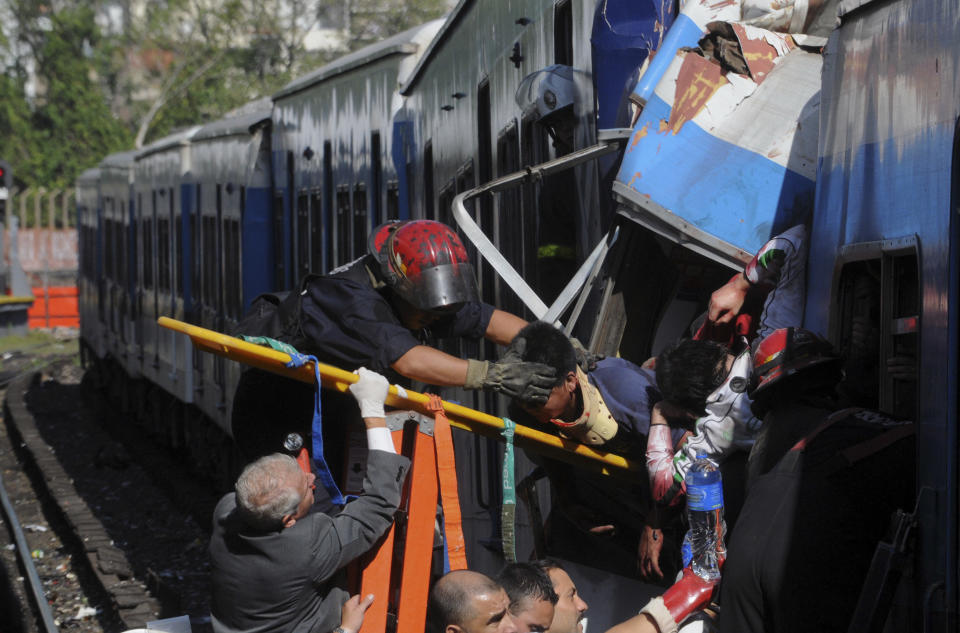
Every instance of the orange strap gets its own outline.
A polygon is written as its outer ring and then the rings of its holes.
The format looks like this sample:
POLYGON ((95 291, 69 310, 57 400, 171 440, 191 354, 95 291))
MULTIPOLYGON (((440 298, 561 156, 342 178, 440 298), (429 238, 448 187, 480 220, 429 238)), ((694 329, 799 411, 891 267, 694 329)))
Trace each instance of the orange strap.
MULTIPOLYGON (((393 572, 394 544, 397 530, 395 523, 376 546, 361 559, 362 573, 362 581, 359 593, 361 597, 373 593, 376 598, 365 614, 359 633, 375 633, 387 631, 388 609, 392 604, 394 596, 391 591, 391 581, 393 572)), ((402 453, 403 429, 391 432, 396 452, 402 453)), ((351 565, 351 571, 356 572, 356 565, 351 565)))
POLYGON ((466 555, 458 493, 454 451, 449 422, 443 408, 441 399, 436 394, 429 394, 428 410, 434 413, 434 441, 437 460, 437 473, 444 518, 444 527, 447 545, 450 570, 460 570, 467 569, 466 555))

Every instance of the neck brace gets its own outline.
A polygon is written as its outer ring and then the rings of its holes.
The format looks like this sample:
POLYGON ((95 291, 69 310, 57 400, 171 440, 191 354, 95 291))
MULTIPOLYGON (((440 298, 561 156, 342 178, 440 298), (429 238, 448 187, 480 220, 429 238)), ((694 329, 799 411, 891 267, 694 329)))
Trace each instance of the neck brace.
POLYGON ((605 404, 601 395, 595 386, 590 383, 585 373, 577 366, 577 375, 583 403, 583 412, 576 420, 569 422, 553 418, 551 422, 562 429, 563 434, 589 446, 602 446, 614 438, 620 428, 605 404))

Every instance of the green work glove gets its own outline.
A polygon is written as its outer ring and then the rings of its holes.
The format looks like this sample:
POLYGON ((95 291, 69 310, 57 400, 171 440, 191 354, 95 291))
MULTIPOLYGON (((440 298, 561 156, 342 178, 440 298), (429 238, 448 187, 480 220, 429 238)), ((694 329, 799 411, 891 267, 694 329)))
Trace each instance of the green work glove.
POLYGON ((520 360, 522 349, 522 342, 520 346, 515 345, 497 362, 483 361, 468 359, 467 376, 464 387, 470 389, 489 389, 520 400, 526 404, 539 405, 546 403, 551 391, 558 382, 558 373, 556 369, 541 363, 527 362, 520 360))

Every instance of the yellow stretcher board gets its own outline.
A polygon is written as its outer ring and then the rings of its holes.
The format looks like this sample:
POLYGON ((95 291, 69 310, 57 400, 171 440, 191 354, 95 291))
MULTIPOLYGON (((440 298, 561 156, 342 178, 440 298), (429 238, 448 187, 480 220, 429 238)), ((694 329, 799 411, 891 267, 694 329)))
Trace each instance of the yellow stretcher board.
MULTIPOLYGON (((188 335, 197 349, 314 385, 315 379, 313 363, 294 368, 285 366, 292 359, 288 354, 171 318, 159 317, 158 325, 188 335)), ((618 455, 595 450, 580 443, 516 424, 514 440, 517 446, 609 475, 636 477, 633 473, 645 473, 643 465, 635 464, 618 455)), ((504 424, 501 418, 446 401, 441 401, 451 426, 483 435, 500 439, 504 424)), ((391 385, 385 404, 398 409, 413 409, 429 417, 433 414, 427 409, 428 395, 391 385)), ((345 392, 358 378, 354 373, 319 362, 317 368, 324 388, 345 392)))

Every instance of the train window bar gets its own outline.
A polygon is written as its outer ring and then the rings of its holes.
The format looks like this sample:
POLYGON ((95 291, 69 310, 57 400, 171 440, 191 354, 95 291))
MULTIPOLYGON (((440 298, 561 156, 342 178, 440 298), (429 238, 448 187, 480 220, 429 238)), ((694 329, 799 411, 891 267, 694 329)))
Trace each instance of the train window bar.
MULTIPOLYGON (((920 293, 919 241, 916 234, 899 238, 843 245, 838 252, 832 287, 836 306, 830 316, 829 336, 847 356, 848 381, 853 389, 862 391, 861 396, 871 398, 870 404, 890 413, 907 417, 916 417, 916 369, 919 365, 920 293), (866 319, 868 323, 859 327, 877 331, 876 349, 859 350, 864 357, 858 364, 852 329, 854 318, 866 319), (914 358, 914 380, 907 380, 891 371, 887 361, 894 358, 914 358), (876 375, 865 368, 876 367, 876 375), (863 369, 863 376, 858 376, 858 369, 863 369)), ((871 334, 860 332, 858 338, 870 340, 871 334)))
MULTIPOLYGON (((499 251, 467 211, 466 202, 488 193, 492 194, 514 188, 549 175, 570 169, 581 164, 619 151, 627 137, 620 129, 611 131, 599 130, 597 144, 540 164, 526 167, 516 172, 498 178, 478 187, 459 193, 453 200, 453 216, 459 227, 480 253, 537 318, 551 322, 557 321, 580 290, 599 266, 611 243, 610 239, 601 240, 548 310, 546 305, 499 251)), ((567 329, 572 328, 572 322, 567 324, 567 329)))

